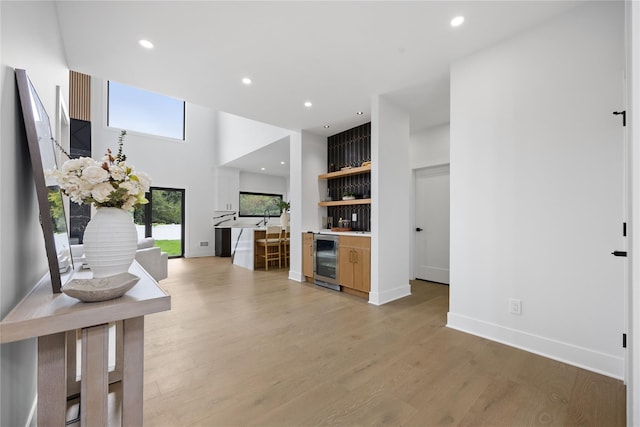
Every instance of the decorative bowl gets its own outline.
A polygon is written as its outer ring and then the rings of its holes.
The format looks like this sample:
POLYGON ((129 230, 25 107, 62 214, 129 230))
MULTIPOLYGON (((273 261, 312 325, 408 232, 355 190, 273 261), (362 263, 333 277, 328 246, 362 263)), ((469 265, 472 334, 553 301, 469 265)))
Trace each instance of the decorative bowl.
POLYGON ((62 289, 63 293, 84 302, 95 302, 104 301, 117 298, 123 295, 127 292, 139 281, 139 277, 129 273, 121 273, 107 277, 87 279, 74 279, 68 282, 62 289))

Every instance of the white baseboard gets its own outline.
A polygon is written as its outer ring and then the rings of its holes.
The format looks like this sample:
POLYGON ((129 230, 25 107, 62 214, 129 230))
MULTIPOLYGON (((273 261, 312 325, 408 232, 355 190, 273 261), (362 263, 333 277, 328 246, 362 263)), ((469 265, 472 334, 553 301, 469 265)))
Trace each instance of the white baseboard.
POLYGON ((369 292, 369 303, 376 305, 382 305, 395 300, 411 295, 411 287, 408 283, 398 287, 378 293, 379 292, 369 292))
POLYGON ((304 282, 305 280, 305 278, 303 274, 302 273, 291 270, 289 270, 289 272, 288 279, 293 280, 299 282, 304 282))
POLYGON ((555 360, 618 379, 624 380, 624 358, 611 355, 521 331, 461 315, 449 312, 448 317, 447 327, 478 336, 555 360))
POLYGON ((215 254, 212 248, 206 248, 208 249, 200 250, 195 250, 185 251, 184 256, 186 258, 191 258, 206 257, 215 256, 215 254))

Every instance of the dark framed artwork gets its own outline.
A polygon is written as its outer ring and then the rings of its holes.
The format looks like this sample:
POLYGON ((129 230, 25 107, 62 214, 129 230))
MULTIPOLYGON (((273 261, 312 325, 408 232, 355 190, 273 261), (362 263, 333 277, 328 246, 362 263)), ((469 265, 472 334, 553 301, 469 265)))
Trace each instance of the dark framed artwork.
POLYGON ((54 142, 48 114, 25 70, 15 69, 16 79, 23 116, 26 139, 28 144, 39 209, 40 221, 42 227, 53 293, 59 293, 64 283, 70 278, 73 268, 65 211, 61 192, 54 180, 46 178, 45 170, 55 169, 57 166, 54 142))

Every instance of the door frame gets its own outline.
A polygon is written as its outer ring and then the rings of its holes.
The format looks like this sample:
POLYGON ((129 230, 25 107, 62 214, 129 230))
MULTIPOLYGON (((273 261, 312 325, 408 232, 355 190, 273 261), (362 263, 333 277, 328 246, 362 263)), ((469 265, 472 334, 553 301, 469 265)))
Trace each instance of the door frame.
POLYGON ((412 169, 412 194, 410 212, 410 220, 409 222, 411 227, 410 232, 410 243, 411 243, 409 252, 410 260, 410 276, 411 280, 416 280, 416 272, 417 268, 415 264, 416 250, 416 235, 415 230, 417 226, 416 212, 417 204, 417 175, 425 170, 445 167, 449 167, 449 173, 450 175, 451 162, 443 162, 418 168, 412 169))
POLYGON ((640 408, 636 405, 640 398, 640 296, 640 263, 637 258, 640 251, 640 191, 640 90, 640 55, 639 51, 640 43, 640 3, 629 1, 625 1, 626 35, 627 43, 626 54, 627 92, 629 96, 628 102, 625 107, 629 115, 626 132, 629 146, 628 196, 628 222, 629 236, 628 248, 630 255, 628 262, 629 283, 627 290, 627 305, 628 309, 627 320, 629 338, 626 355, 627 413, 627 424, 637 426, 640 422, 640 408))
POLYGON ((174 191, 181 192, 181 251, 180 255, 172 255, 168 258, 180 258, 184 257, 186 243, 185 238, 185 208, 186 204, 185 201, 186 193, 185 189, 165 187, 159 187, 151 186, 145 196, 150 203, 144 204, 145 230, 145 237, 152 237, 152 224, 150 219, 152 218, 152 193, 154 190, 167 191, 174 191))

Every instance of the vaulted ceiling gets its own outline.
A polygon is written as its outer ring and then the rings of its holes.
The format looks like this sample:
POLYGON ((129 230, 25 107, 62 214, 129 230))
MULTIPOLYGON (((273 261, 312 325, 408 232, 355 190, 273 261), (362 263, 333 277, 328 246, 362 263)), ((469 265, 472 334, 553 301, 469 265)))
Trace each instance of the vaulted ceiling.
POLYGON ((117 81, 186 100, 193 103, 289 129, 305 130, 324 135, 331 135, 370 120, 370 102, 373 95, 385 95, 410 112, 413 130, 449 121, 449 70, 451 62, 539 24, 577 5, 577 1, 297 1, 57 1, 58 16, 69 67, 76 71, 117 81), (449 23, 456 15, 465 15, 464 25, 454 28, 449 23), (139 39, 149 39, 156 47, 147 50, 138 44, 139 39), (252 79, 251 86, 241 83, 244 76, 252 79), (312 107, 304 107, 304 101, 311 101, 312 107))

